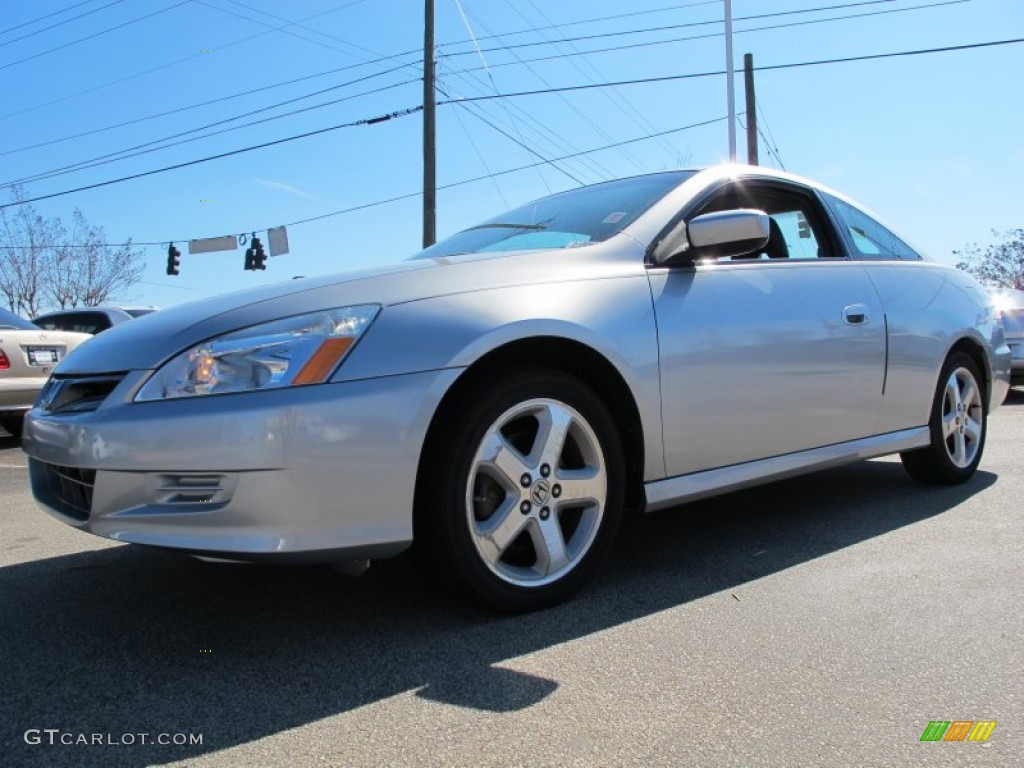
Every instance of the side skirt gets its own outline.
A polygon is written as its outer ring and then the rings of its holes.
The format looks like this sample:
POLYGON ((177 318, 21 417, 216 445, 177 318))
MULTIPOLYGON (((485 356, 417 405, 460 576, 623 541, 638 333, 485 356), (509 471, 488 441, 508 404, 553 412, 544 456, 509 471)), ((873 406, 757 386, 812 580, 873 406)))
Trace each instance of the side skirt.
POLYGON ((646 511, 651 512, 675 505, 844 464, 926 446, 930 441, 928 426, 914 428, 740 464, 645 483, 646 511))

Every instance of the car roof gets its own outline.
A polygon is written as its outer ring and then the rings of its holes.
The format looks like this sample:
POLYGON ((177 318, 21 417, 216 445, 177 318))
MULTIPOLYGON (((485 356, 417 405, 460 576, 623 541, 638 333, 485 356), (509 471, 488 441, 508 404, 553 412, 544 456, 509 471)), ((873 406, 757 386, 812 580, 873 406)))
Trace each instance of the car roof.
POLYGON ((78 307, 61 309, 55 310, 38 315, 37 319, 61 316, 74 313, 89 312, 96 312, 120 314, 129 317, 131 316, 124 310, 118 307, 100 306, 89 306, 85 307, 78 307))
POLYGON ((4 308, 0 307, 0 329, 27 330, 39 330, 39 328, 31 322, 15 314, 4 308))

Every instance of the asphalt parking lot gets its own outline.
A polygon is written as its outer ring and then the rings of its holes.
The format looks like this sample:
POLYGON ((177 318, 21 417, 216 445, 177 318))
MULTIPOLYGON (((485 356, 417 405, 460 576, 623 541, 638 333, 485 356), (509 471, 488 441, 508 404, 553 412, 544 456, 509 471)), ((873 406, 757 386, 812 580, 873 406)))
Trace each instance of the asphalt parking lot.
POLYGON ((421 581, 407 557, 375 565, 362 579, 351 579, 328 569, 210 565, 177 555, 119 545, 80 533, 39 512, 30 498, 19 443, 0 436, 0 764, 17 765, 399 766, 840 766, 1019 765, 1024 749, 1024 463, 1024 392, 1016 390, 992 419, 982 468, 967 486, 929 490, 911 482, 894 459, 877 460, 762 487, 643 518, 627 528, 605 577, 571 604, 520 618, 494 617, 452 602, 421 581), (998 722, 987 743, 919 741, 932 720, 998 722), (183 735, 201 743, 157 744, 183 735))

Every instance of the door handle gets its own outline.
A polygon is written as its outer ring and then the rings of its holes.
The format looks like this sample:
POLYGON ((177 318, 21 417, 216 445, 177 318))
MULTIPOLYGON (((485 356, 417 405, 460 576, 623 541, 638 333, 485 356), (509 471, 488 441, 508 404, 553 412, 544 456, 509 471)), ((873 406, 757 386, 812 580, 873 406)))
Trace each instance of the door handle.
POLYGON ((868 323, 868 310, 867 306, 861 303, 857 303, 846 306, 843 310, 843 322, 850 325, 860 325, 868 323))

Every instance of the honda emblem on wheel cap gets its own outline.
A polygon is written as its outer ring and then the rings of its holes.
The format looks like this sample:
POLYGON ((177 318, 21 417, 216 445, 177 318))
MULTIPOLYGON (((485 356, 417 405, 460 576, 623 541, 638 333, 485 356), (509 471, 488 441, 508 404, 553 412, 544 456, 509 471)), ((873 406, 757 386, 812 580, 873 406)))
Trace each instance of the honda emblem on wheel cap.
POLYGON ((545 480, 539 480, 534 486, 531 492, 531 499, 535 505, 542 505, 547 501, 550 493, 550 484, 545 480))

